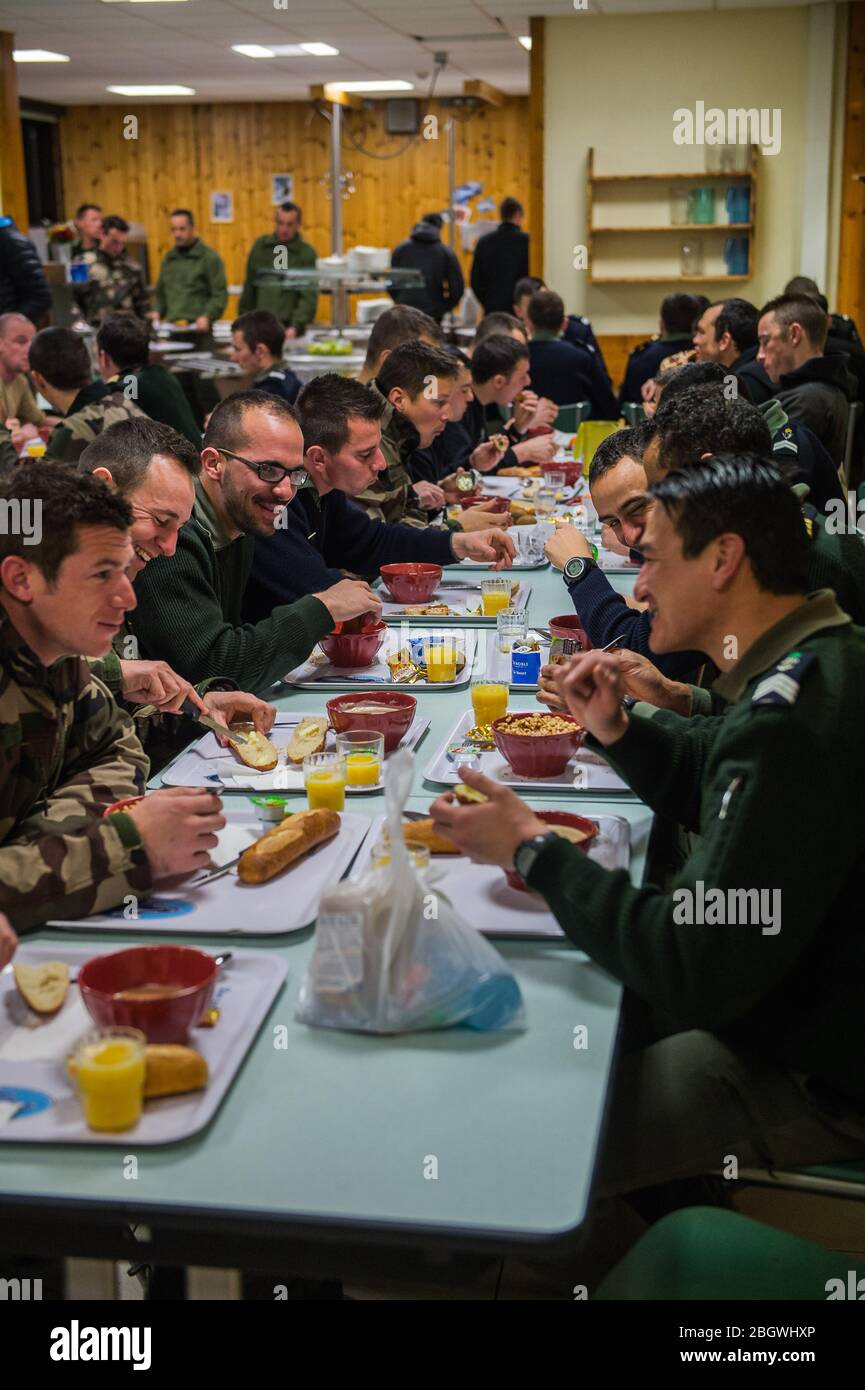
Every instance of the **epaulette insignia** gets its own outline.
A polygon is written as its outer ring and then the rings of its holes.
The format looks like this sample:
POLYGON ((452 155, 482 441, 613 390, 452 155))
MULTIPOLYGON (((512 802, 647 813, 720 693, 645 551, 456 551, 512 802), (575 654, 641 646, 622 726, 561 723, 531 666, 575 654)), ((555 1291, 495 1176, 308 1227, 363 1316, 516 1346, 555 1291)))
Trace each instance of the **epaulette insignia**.
POLYGON ((798 697, 802 678, 816 659, 816 651, 793 651, 786 656, 758 682, 751 699, 752 705, 761 704, 783 704, 792 705, 798 697))

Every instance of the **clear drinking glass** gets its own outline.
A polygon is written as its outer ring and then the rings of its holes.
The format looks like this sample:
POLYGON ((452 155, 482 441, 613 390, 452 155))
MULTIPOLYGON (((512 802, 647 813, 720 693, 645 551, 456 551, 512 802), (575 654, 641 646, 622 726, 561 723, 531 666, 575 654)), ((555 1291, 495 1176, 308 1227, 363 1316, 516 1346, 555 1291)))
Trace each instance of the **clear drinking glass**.
POLYGON ((327 808, 339 812, 343 811, 345 806, 345 790, 347 773, 345 756, 341 753, 328 751, 310 755, 303 759, 303 774, 309 809, 327 808))
POLYGON ((371 731, 351 731, 337 736, 336 742, 337 752, 344 756, 346 765, 346 780, 349 787, 375 787, 381 782, 384 753, 384 735, 371 731))

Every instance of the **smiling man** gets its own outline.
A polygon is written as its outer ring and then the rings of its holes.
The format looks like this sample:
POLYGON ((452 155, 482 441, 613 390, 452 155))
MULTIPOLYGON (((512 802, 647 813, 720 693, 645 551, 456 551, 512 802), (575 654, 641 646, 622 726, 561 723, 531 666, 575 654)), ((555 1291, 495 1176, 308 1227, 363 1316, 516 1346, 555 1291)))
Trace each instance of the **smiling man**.
POLYGON ((132 625, 144 656, 165 661, 183 678, 195 684, 217 672, 254 693, 264 693, 272 684, 307 658, 319 639, 332 630, 335 622, 380 609, 380 601, 364 582, 343 580, 289 604, 280 604, 254 624, 244 619, 244 602, 257 538, 271 537, 281 513, 307 479, 303 458, 303 438, 293 408, 278 397, 252 391, 235 393, 220 404, 211 416, 205 435, 192 518, 178 532, 176 554, 153 560, 136 579, 138 605, 132 625))
POLYGON ((305 445, 305 461, 313 486, 302 489, 287 507, 278 527, 270 537, 257 539, 252 576, 247 592, 244 616, 253 621, 270 613, 274 605, 289 602, 342 579, 344 570, 374 578, 384 563, 424 561, 444 566, 465 558, 489 561, 497 569, 512 563, 514 545, 500 528, 469 533, 388 523, 375 520, 350 500, 370 487, 387 466, 381 445, 381 424, 386 406, 380 395, 354 380, 331 373, 313 379, 300 394, 297 409, 305 445))
POLYGON ((715 688, 727 708, 725 718, 687 720, 668 713, 651 718, 622 710, 622 673, 613 654, 584 652, 560 670, 561 693, 568 709, 640 799, 702 837, 667 891, 631 885, 628 873, 607 871, 557 835, 511 790, 469 770, 464 780, 490 797, 486 804, 462 807, 448 793, 432 806, 433 821, 474 861, 516 868, 530 888, 543 896, 570 940, 627 987, 626 1002, 650 1005, 657 1039, 624 1057, 615 1080, 596 1192, 605 1196, 720 1169, 732 1153, 742 1166, 780 1167, 861 1157, 865 1143, 865 947, 860 925, 865 876, 859 807, 865 768, 865 746, 859 734, 865 667, 865 634, 839 609, 830 591, 808 593, 809 550, 797 503, 774 462, 724 455, 669 476, 652 487, 655 504, 646 518, 639 591, 656 612, 651 648, 658 653, 700 646, 723 673, 715 688))
POLYGON ((118 906, 128 894, 144 896, 157 881, 204 866, 223 823, 218 798, 207 792, 161 790, 126 811, 103 817, 114 802, 142 795, 149 765, 131 721, 81 658, 106 656, 136 599, 127 573, 132 557, 129 507, 98 480, 63 467, 24 462, 0 486, 0 500, 7 509, 29 505, 40 517, 41 535, 35 544, 11 529, 0 534, 0 663, 3 673, 0 725, 3 753, 0 763, 0 908, 19 931, 58 917, 76 917, 118 906))

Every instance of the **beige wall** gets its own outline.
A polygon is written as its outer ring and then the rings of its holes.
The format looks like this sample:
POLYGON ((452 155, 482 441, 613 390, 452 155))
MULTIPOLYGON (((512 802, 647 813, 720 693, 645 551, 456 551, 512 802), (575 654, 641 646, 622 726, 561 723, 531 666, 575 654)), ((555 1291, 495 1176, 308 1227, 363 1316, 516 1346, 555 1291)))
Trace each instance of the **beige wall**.
MULTIPOLYGON (((596 172, 687 172, 704 168, 705 148, 673 144, 673 111, 702 101, 708 106, 782 108, 782 145, 779 155, 760 158, 755 276, 735 286, 735 292, 759 303, 779 291, 790 276, 799 273, 802 163, 808 45, 808 7, 797 7, 604 17, 581 14, 547 21, 545 104, 545 278, 565 297, 569 310, 589 314, 598 332, 623 333, 655 330, 659 300, 676 285, 589 285, 586 274, 573 268, 573 246, 586 241, 586 155, 594 147, 596 172)), ((834 270, 839 210, 836 175, 830 207, 829 270, 834 270)), ((835 174, 840 154, 838 112, 844 108, 837 98, 832 144, 825 154, 835 174)), ((838 6, 837 36, 840 60, 846 28, 845 6, 838 6)), ((717 297, 726 290, 723 284, 679 287, 717 297)), ((667 192, 662 184, 657 191, 662 204, 667 192)))

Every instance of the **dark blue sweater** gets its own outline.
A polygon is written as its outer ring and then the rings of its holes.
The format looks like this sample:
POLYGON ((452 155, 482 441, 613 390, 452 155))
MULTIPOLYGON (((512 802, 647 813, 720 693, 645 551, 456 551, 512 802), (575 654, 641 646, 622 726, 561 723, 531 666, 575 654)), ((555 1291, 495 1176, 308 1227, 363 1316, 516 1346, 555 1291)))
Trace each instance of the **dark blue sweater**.
POLYGON ((303 488, 285 510, 285 528, 276 530, 272 537, 256 538, 252 571, 244 596, 243 618, 247 622, 256 622, 270 614, 274 607, 326 589, 345 577, 343 570, 372 579, 385 563, 419 561, 446 565, 454 562, 449 531, 383 523, 373 517, 337 489, 319 497, 313 488, 303 488))
POLYGON ((603 647, 617 637, 622 637, 627 649, 647 657, 663 674, 672 679, 683 680, 694 676, 697 670, 708 658, 697 652, 679 652, 656 654, 650 650, 651 614, 647 611, 640 612, 630 608, 621 594, 616 591, 603 571, 593 566, 586 575, 567 587, 586 634, 594 647, 603 647))
POLYGON ((538 395, 552 400, 558 405, 566 405, 585 400, 590 401, 592 418, 601 420, 618 419, 619 410, 608 380, 595 355, 589 347, 560 339, 534 339, 529 343, 531 383, 532 388, 538 395))

